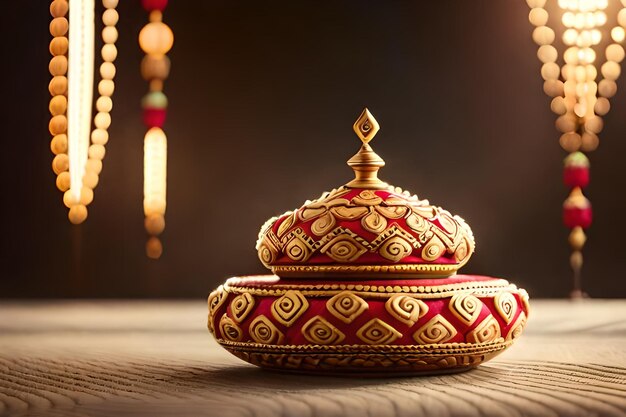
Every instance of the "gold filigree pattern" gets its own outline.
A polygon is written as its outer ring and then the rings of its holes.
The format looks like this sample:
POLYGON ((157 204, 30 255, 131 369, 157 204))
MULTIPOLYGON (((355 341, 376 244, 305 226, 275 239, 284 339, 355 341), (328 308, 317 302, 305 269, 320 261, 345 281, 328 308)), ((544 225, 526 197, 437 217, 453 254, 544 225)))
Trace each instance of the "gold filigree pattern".
POLYGON ((305 339, 314 344, 327 345, 331 345, 340 344, 345 339, 345 335, 342 332, 321 316, 317 315, 304 324, 301 331, 305 339))
POLYGON ((474 329, 466 335, 466 340, 471 343, 482 343, 491 342, 495 341, 501 337, 501 332, 500 327, 496 319, 490 314, 474 329))
POLYGON ((481 312, 483 304, 478 298, 471 294, 466 293, 462 293, 453 296, 450 300, 448 306, 451 312, 461 321, 468 326, 471 326, 479 316, 481 312))
POLYGON ((261 315, 257 317, 250 323, 249 330, 250 337, 256 342, 262 344, 275 345, 279 345, 284 341, 284 336, 276 326, 264 315, 261 315))
POLYGON ((327 310, 337 318, 348 324, 350 323, 366 310, 369 308, 368 303, 363 299, 352 292, 346 290, 335 295, 326 302, 327 310))
POLYGON ((447 342, 456 336, 457 332, 456 328, 440 314, 437 314, 413 334, 413 339, 420 344, 434 344, 445 343, 447 342))
POLYGON ((510 324, 517 310, 517 302, 515 298, 511 293, 507 292, 501 292, 494 297, 494 303, 496 310, 498 313, 506 323, 507 325, 510 324))
POLYGON ((282 296, 273 302, 271 308, 271 313, 276 320, 287 327, 291 326, 301 315, 305 313, 309 306, 307 299, 297 290, 289 290, 282 296))
MULTIPOLYGON (((474 240, 471 231, 463 219, 404 192, 390 187, 383 199, 377 190, 365 189, 350 198, 345 196, 353 190, 345 186, 322 195, 319 199, 305 203, 302 207, 275 220, 278 225, 277 229, 264 225, 257 246, 259 258, 277 274, 289 273, 287 267, 305 263, 316 253, 324 254, 342 266, 353 266, 366 253, 375 253, 385 260, 398 263, 411 254, 422 259, 425 264, 442 265, 441 269, 414 269, 413 273, 418 275, 426 273, 448 276, 467 262, 474 250, 474 240), (339 222, 360 221, 360 227, 354 230, 339 222), (293 264, 276 264, 286 256, 293 264), (330 242, 340 244, 330 252, 330 242), (449 261, 436 263, 443 256, 449 261), (390 235, 394 236, 393 240, 386 242, 390 235)), ((333 272, 341 274, 345 271, 340 268, 333 272)), ((300 274, 307 274, 307 270, 299 270, 300 274)), ((321 264, 307 266, 326 266, 321 264)))
POLYGON ((386 259, 394 262, 398 262, 411 254, 413 250, 412 245, 400 236, 394 236, 385 241, 379 248, 379 254, 386 259))
POLYGON ((523 311, 521 312, 518 317, 514 324, 512 325, 510 330, 506 338, 507 341, 510 341, 520 336, 527 322, 527 318, 523 311))
POLYGON ((231 311, 232 316, 236 323, 241 323, 247 317, 254 307, 255 303, 254 297, 248 293, 244 293, 235 297, 232 301, 230 305, 231 311))
POLYGON ((401 294, 395 294, 389 298, 385 304, 386 311, 396 319, 410 326, 412 326, 423 316, 428 312, 428 306, 424 302, 413 297, 401 294))
POLYGON ((355 238, 349 235, 344 235, 342 234, 334 238, 323 247, 321 248, 320 252, 325 254, 337 262, 351 262, 359 258, 364 253, 368 250, 360 244, 355 238))
POLYGON ((208 323, 208 329, 213 333, 215 333, 214 323, 216 315, 221 306, 225 303, 227 295, 224 291, 223 285, 220 285, 217 289, 210 294, 208 298, 208 308, 209 312, 208 323))
POLYGON ((237 342, 241 340, 243 335, 242 331, 234 321, 225 314, 221 318, 219 322, 219 329, 221 333, 223 338, 230 341, 237 342))
POLYGON ((374 345, 385 345, 391 343, 402 336, 402 334, 391 326, 378 318, 374 318, 362 326, 356 333, 357 337, 367 344, 374 345))

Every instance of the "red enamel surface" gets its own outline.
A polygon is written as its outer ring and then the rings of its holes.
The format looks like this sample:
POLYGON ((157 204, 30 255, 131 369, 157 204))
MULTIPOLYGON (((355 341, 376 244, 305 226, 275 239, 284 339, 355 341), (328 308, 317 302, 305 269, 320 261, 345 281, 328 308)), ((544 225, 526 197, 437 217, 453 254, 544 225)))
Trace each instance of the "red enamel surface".
POLYGON ((143 8, 147 11, 158 10, 163 11, 166 7, 168 3, 168 0, 143 0, 141 1, 143 8))
POLYGON ((569 207, 564 207, 563 212, 563 221, 565 225, 569 228, 573 228, 579 226, 583 228, 587 228, 591 225, 592 221, 592 210, 590 206, 585 208, 569 207))
POLYGON ((144 124, 148 127, 162 127, 164 123, 166 118, 167 110, 165 109, 151 108, 145 108, 143 111, 143 120, 144 124))
POLYGON ((590 178, 589 168, 582 166, 570 166, 564 168, 563 177, 564 182, 566 186, 573 187, 579 187, 584 188, 589 184, 590 178))
MULTIPOLYGON (((308 321, 318 315, 322 317, 342 332, 346 337, 340 344, 365 344, 356 335, 357 330, 371 320, 377 318, 390 325, 403 335, 389 344, 394 345, 413 345, 417 344, 412 335, 437 314, 441 314, 457 331, 456 336, 445 343, 466 342, 466 335, 480 324, 490 314, 498 321, 502 337, 506 338, 522 311, 528 316, 528 312, 525 305, 517 294, 513 294, 517 304, 516 312, 509 324, 497 313, 493 297, 480 297, 479 299, 483 304, 480 314, 473 324, 468 326, 454 315, 448 307, 451 296, 420 300, 428 305, 428 313, 411 326, 393 317, 385 308, 386 298, 366 298, 369 308, 348 325, 330 313, 325 306, 330 296, 316 297, 308 296, 309 308, 289 327, 281 324, 273 318, 271 310, 272 303, 280 296, 264 296, 254 295, 255 305, 253 310, 239 326, 243 333, 242 342, 254 342, 248 332, 251 323, 256 317, 263 315, 270 319, 285 337, 281 344, 286 345, 294 344, 299 345, 311 344, 302 334, 301 329, 308 321)), ((382 280, 360 281, 358 285, 385 286, 407 285, 428 286, 471 282, 500 283, 505 281, 497 278, 478 276, 458 275, 450 278, 423 280, 382 280)), ((262 289, 270 289, 275 286, 293 284, 294 280, 281 280, 273 276, 260 276, 254 277, 229 279, 228 285, 232 287, 252 287, 262 289)), ((237 294, 228 294, 226 301, 216 313, 214 324, 218 338, 222 338, 219 327, 219 320, 225 312, 231 319, 230 303, 237 294)), ((298 285, 330 284, 330 281, 297 280, 298 285)), ((342 282, 332 281, 336 285, 342 285, 342 282)), ((345 284, 351 283, 345 280, 345 284)))

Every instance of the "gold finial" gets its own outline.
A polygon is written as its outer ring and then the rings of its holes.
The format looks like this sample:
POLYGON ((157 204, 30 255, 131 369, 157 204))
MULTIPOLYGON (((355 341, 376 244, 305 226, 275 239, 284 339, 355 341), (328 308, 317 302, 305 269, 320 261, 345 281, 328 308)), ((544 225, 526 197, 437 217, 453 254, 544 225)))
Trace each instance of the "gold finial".
POLYGON ((388 185, 377 177, 378 170, 385 165, 384 160, 374 152, 368 143, 372 140, 381 127, 366 107, 353 125, 354 132, 359 136, 363 144, 358 152, 351 158, 346 163, 353 168, 355 175, 355 179, 346 184, 347 187, 373 189, 382 189, 387 187, 388 185))

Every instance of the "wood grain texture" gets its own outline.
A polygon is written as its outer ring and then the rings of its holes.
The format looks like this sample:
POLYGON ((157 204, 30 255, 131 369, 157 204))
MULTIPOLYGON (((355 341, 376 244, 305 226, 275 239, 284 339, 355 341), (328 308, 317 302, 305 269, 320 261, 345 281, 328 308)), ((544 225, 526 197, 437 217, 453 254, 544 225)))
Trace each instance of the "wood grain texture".
POLYGON ((626 301, 540 301, 532 302, 532 312, 526 332, 509 350, 490 362, 466 373, 445 376, 374 379, 302 376, 262 371, 231 356, 216 344, 205 328, 206 308, 203 302, 0 302, 0 416, 128 416, 132 415, 243 416, 626 416, 626 301))

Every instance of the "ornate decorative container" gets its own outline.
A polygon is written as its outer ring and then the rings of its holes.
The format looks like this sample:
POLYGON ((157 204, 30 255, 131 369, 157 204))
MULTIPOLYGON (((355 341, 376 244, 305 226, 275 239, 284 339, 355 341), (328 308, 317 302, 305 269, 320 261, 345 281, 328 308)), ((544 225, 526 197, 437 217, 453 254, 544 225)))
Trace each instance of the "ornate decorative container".
POLYGON ((208 327, 222 346, 238 357, 260 367, 309 373, 426 374, 462 371, 476 366, 506 349, 523 330, 528 314, 528 293, 503 279, 455 274, 472 256, 475 244, 471 229, 463 219, 380 180, 376 174, 385 163, 368 144, 380 127, 366 108, 353 126, 363 143, 361 150, 347 162, 355 171, 355 178, 347 184, 280 216, 271 219, 261 228, 257 245, 259 259, 274 275, 239 277, 229 279, 209 296, 208 327))

